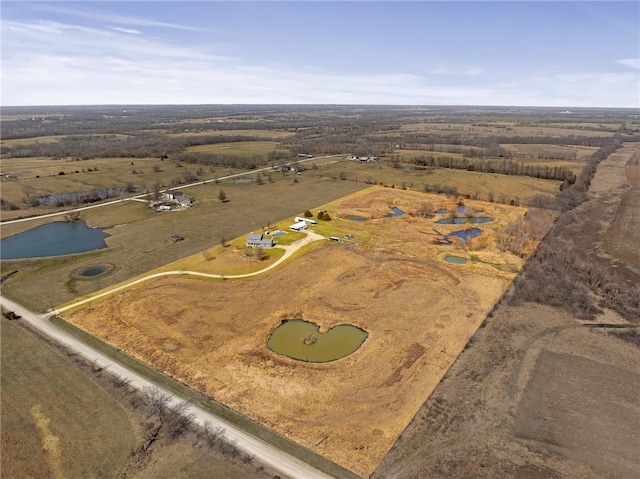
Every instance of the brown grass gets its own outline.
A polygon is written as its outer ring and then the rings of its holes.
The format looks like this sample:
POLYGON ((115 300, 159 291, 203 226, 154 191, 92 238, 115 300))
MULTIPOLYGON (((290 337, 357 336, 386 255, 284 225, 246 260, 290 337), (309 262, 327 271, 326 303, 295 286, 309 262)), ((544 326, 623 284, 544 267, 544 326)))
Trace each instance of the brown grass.
POLYGON ((135 433, 127 415, 120 405, 58 354, 15 325, 3 319, 1 330, 2 346, 2 401, 1 416, 2 444, 1 465, 3 477, 117 477, 135 442, 135 433))
MULTIPOLYGON (((224 283, 172 278, 155 281, 69 315, 66 319, 247 415, 359 474, 371 474, 424 400, 435 387, 514 275, 485 263, 472 263, 464 267, 442 264, 441 257, 453 248, 430 245, 432 222, 408 215, 424 199, 452 207, 454 203, 433 195, 380 188, 374 188, 325 206, 334 219, 317 227, 354 232, 354 242, 327 243, 285 267, 257 280, 224 283), (266 338, 284 317, 301 317, 319 323, 323 331, 337 324, 354 324, 370 333, 362 348, 340 361, 318 365, 296 362, 267 350, 266 338), (401 207, 408 213, 402 217, 372 219, 368 224, 339 219, 342 212, 376 215, 389 211, 389 204, 401 207), (360 243, 360 229, 368 231, 365 244, 360 243)), ((482 209, 497 220, 483 227, 487 236, 506 222, 524 213, 522 209, 477 203, 469 205, 482 209)), ((523 263, 521 259, 490 250, 473 253, 515 269, 523 263)))
POLYGON ((343 172, 347 179, 352 181, 380 183, 422 191, 425 185, 439 184, 458 188, 459 195, 472 195, 478 194, 479 199, 487 200, 492 192, 496 200, 502 195, 510 199, 517 197, 523 202, 528 198, 539 195, 555 196, 560 188, 561 181, 539 179, 529 177, 484 173, 442 168, 428 171, 421 170, 411 171, 405 171, 391 167, 383 162, 372 163, 363 163, 347 160, 343 160, 337 163, 321 167, 314 174, 339 178, 343 172))

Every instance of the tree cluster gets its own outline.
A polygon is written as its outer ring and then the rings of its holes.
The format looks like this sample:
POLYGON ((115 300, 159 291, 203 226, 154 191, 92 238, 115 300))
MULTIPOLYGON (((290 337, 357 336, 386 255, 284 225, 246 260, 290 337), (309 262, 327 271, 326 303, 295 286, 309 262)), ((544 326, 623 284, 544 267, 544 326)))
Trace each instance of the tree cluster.
MULTIPOLYGON (((503 158, 499 159, 488 159, 456 158, 441 156, 431 156, 423 155, 411 159, 410 162, 415 165, 430 168, 442 168, 461 169, 469 171, 476 171, 486 173, 493 173, 509 175, 526 176, 547 179, 565 181, 571 184, 575 181, 576 176, 569 168, 562 166, 544 166, 526 165, 519 161, 512 160, 503 158)), ((397 158, 392 164, 398 169, 402 166, 397 158)))
POLYGON ((28 195, 23 198, 23 202, 31 206, 43 206, 50 205, 58 207, 69 206, 99 202, 110 198, 119 196, 125 193, 131 193, 135 191, 133 184, 129 183, 124 187, 99 188, 85 191, 79 191, 64 193, 58 193, 41 196, 34 196, 28 195))

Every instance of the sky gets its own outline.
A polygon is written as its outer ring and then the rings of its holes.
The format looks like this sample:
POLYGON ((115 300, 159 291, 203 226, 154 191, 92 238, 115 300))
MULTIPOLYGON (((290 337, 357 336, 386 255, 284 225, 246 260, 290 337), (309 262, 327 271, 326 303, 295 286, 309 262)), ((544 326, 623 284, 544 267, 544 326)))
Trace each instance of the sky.
POLYGON ((447 2, 425 1, 281 1, 179 1, 1 1, 1 106, 139 104, 367 104, 390 105, 471 105, 640 108, 640 2, 588 1, 459 1, 447 2))

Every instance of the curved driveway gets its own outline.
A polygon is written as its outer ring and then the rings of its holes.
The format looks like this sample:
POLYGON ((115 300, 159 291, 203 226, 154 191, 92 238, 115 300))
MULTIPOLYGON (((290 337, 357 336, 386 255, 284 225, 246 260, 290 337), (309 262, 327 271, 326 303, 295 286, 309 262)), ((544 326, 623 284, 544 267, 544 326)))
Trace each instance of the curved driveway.
POLYGON ((310 243, 324 238, 325 237, 311 231, 306 230, 306 237, 299 240, 289 245, 277 247, 285 250, 284 255, 268 267, 255 272, 237 275, 229 275, 204 273, 186 270, 175 270, 151 274, 117 287, 88 297, 70 304, 50 310, 55 315, 93 301, 113 294, 141 283, 157 278, 174 275, 187 275, 207 278, 228 279, 237 279, 255 276, 262 274, 274 268, 283 262, 301 248, 310 243))
MULTIPOLYGON (((170 395, 172 404, 178 404, 185 401, 122 365, 113 359, 95 350, 75 337, 60 329, 48 320, 50 316, 148 280, 158 277, 175 274, 187 274, 221 279, 222 275, 183 271, 170 271, 150 275, 114 289, 61 308, 47 314, 37 314, 6 298, 0 297, 3 306, 20 315, 22 319, 46 335, 89 360, 109 370, 113 374, 128 381, 133 386, 140 390, 155 387, 170 395)), ((233 424, 193 404, 189 404, 187 412, 193 414, 194 421, 199 424, 209 423, 215 428, 223 428, 225 438, 263 463, 294 479, 331 479, 331 477, 283 451, 246 433, 233 424)), ((242 275, 224 276, 226 278, 241 278, 259 275, 277 266, 306 244, 325 238, 308 230, 306 237, 290 245, 280 247, 286 250, 284 255, 277 261, 263 270, 242 275)))

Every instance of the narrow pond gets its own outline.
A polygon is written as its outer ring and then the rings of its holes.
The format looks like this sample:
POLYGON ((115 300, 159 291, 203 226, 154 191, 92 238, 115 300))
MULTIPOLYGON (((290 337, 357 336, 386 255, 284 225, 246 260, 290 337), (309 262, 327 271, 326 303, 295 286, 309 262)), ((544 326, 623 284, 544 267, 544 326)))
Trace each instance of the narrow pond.
POLYGON ((324 333, 320 333, 318 324, 304 320, 298 319, 285 321, 273 330, 268 340, 267 345, 270 350, 293 359, 309 362, 320 363, 334 361, 353 353, 361 346, 368 336, 367 332, 355 326, 346 324, 335 326, 324 333))
POLYGON ((468 223, 475 224, 486 223, 492 221, 492 217, 446 217, 448 218, 443 218, 436 221, 435 220, 435 224, 463 224, 468 223))
POLYGON ((42 225, 24 232, 4 239, 0 241, 0 259, 4 260, 56 256, 79 253, 101 249, 106 247, 105 238, 109 236, 99 228, 89 228, 84 221, 74 221, 72 222, 55 222, 42 225))
POLYGON ((467 258, 451 255, 447 255, 444 257, 444 261, 453 264, 462 265, 467 264, 468 260, 467 258))
POLYGON ((392 213, 390 213, 382 216, 385 217, 395 217, 399 216, 404 215, 404 211, 397 207, 391 207, 392 213))

